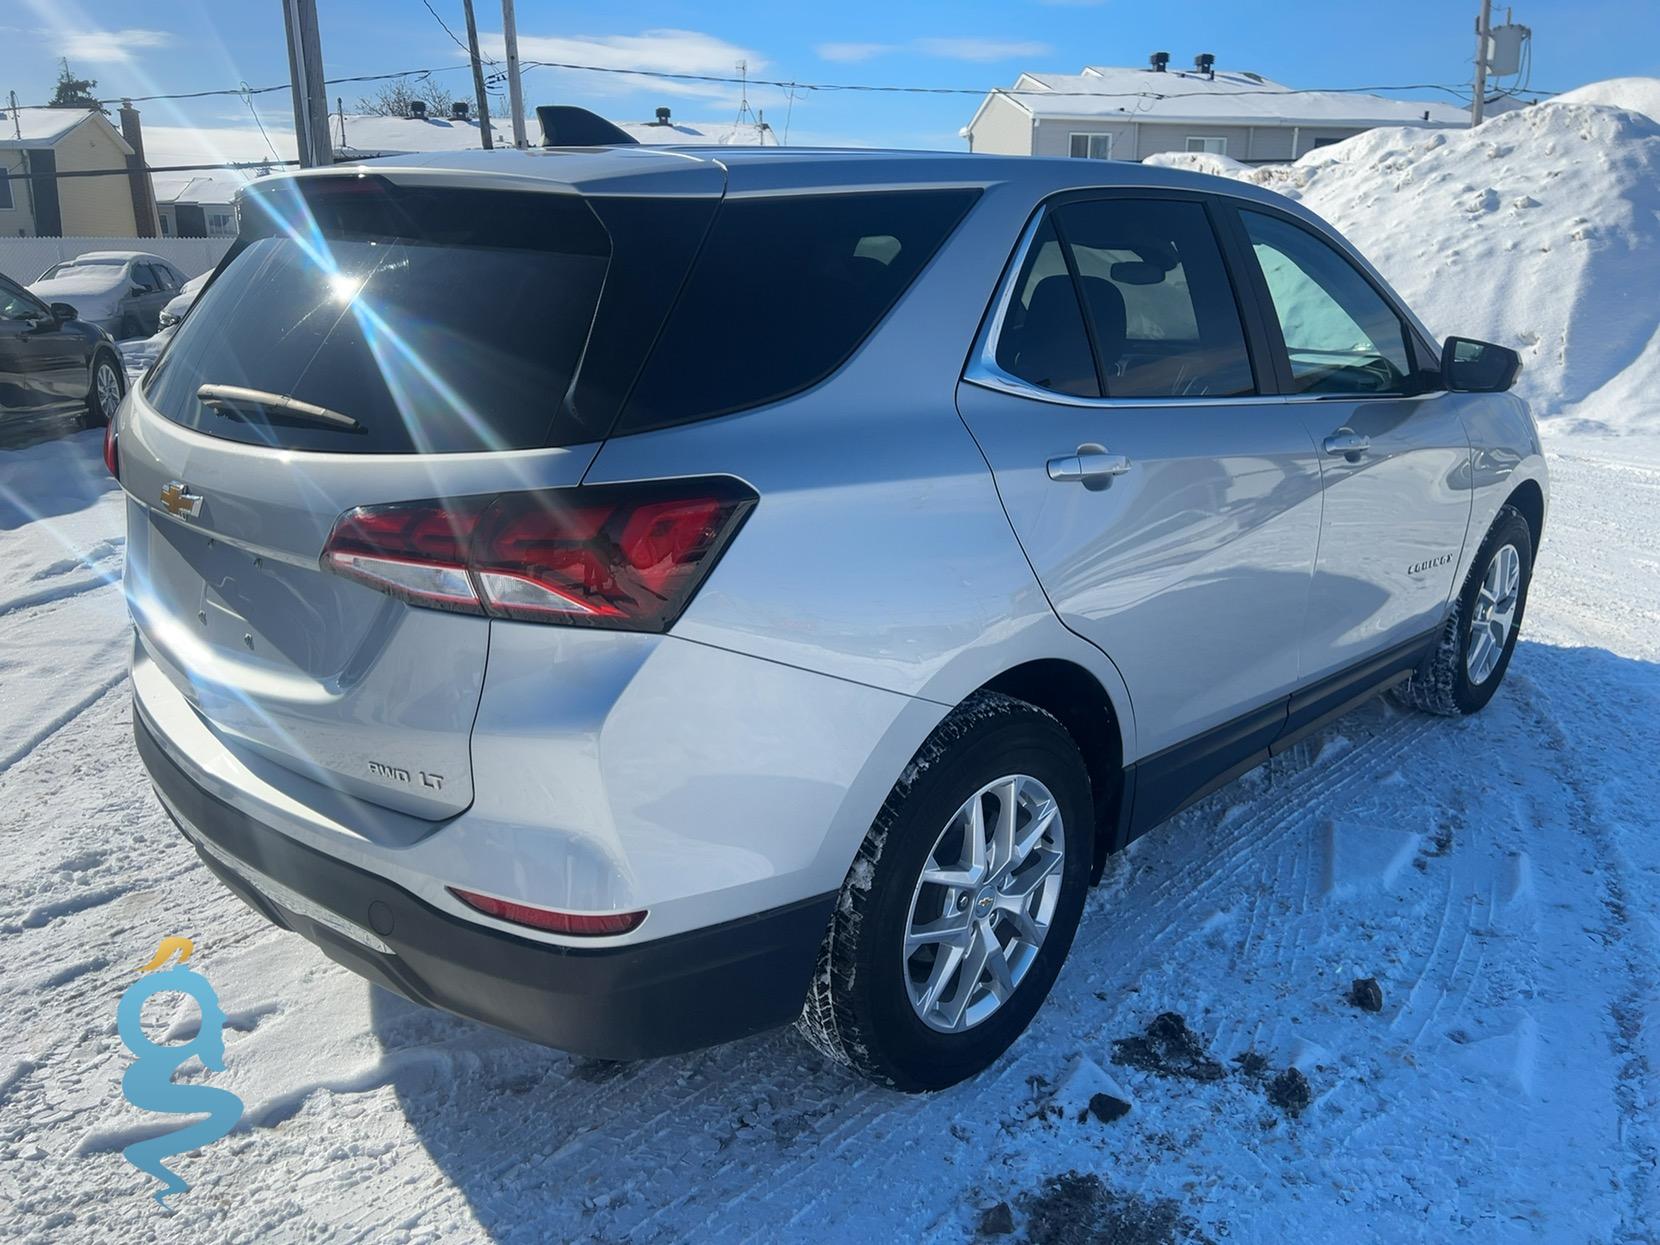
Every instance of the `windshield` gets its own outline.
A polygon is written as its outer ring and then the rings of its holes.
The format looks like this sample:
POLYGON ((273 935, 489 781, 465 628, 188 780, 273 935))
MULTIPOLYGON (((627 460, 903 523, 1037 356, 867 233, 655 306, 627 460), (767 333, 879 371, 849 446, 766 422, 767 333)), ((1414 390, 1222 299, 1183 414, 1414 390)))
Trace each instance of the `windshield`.
POLYGON ((408 190, 344 179, 296 191, 293 181, 249 199, 242 214, 247 226, 229 263, 200 298, 145 385, 146 398, 166 417, 210 435, 282 448, 364 453, 451 453, 532 448, 542 445, 573 377, 607 270, 610 243, 590 210, 575 196, 459 190, 408 190), (322 409, 343 417, 325 421, 303 413, 322 409))
POLYGON ((44 273, 40 279, 45 280, 74 273, 84 273, 96 269, 117 269, 123 267, 127 261, 119 259, 78 259, 56 263, 44 273))

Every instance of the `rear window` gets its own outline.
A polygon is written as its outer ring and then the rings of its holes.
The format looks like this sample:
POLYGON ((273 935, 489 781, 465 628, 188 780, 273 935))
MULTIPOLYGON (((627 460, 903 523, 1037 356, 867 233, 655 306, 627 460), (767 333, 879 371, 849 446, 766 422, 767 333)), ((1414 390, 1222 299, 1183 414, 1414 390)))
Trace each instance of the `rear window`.
POLYGON ((213 436, 289 449, 368 453, 451 453, 523 449, 544 445, 572 380, 605 278, 611 249, 606 232, 582 200, 569 195, 394 187, 374 177, 281 182, 249 191, 242 210, 242 232, 230 259, 202 295, 146 383, 145 396, 165 417, 213 436))
POLYGON ((977 197, 975 190, 937 190, 729 199, 721 205, 684 289, 627 403, 618 431, 633 432, 711 417, 775 401, 812 386, 839 368, 905 291, 977 197))

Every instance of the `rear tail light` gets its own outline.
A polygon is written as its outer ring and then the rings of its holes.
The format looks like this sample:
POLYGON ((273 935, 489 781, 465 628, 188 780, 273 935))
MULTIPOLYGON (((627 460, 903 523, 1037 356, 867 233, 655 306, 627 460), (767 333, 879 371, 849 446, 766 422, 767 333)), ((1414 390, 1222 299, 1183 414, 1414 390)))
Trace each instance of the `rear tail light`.
POLYGON ((103 450, 104 461, 109 474, 118 480, 120 475, 119 469, 118 438, 115 421, 113 417, 107 421, 105 428, 103 450))
POLYGON ((638 927, 647 915, 645 911, 597 914, 567 913, 500 899, 455 887, 448 887, 450 893, 474 909, 501 920, 559 934, 596 937, 627 933, 638 927))
POLYGON ((324 549, 322 566, 417 606, 533 622, 663 632, 676 620, 758 500, 752 489, 729 476, 631 484, 605 485, 361 507, 341 515, 324 549))

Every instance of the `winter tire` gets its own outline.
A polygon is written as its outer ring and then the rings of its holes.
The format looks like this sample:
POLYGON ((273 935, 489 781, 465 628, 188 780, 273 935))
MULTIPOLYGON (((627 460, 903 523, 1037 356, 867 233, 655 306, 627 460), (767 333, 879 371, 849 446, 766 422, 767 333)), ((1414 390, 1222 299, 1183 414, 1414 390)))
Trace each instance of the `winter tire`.
POLYGON ((125 391, 125 380, 120 361, 105 348, 94 355, 91 382, 86 405, 86 425, 91 426, 103 426, 113 419, 125 391))
POLYGON ((993 1063, 1023 1032, 1049 992, 1071 945, 1081 913, 1091 861, 1091 800, 1086 770, 1073 739, 1054 717, 1029 704, 998 693, 978 693, 944 719, 903 773, 866 836, 841 891, 799 1028, 816 1049, 882 1083, 910 1092, 946 1088, 993 1063))
POLYGON ((1531 531, 1523 515, 1507 505, 1499 513, 1478 554, 1435 648, 1425 657, 1397 694, 1404 703, 1427 712, 1453 716, 1477 712, 1491 700, 1509 665, 1523 617, 1531 574, 1533 550, 1531 531))

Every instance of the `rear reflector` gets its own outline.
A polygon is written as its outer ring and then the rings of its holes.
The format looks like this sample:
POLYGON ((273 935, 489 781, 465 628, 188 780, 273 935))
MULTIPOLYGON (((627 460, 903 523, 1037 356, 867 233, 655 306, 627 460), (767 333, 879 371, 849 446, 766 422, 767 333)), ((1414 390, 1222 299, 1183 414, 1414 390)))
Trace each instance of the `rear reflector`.
POLYGON ((106 423, 103 450, 104 461, 109 474, 119 480, 119 468, 118 437, 115 420, 112 416, 106 423))
POLYGON ((676 620, 757 501, 754 491, 728 476, 630 484, 614 484, 360 507, 339 518, 321 556, 323 567, 417 606, 532 622, 663 632, 676 620))
POLYGON ((501 920, 558 934, 578 936, 606 936, 627 933, 638 927, 647 915, 645 911, 603 914, 565 913, 504 900, 450 886, 449 892, 474 909, 501 920))

